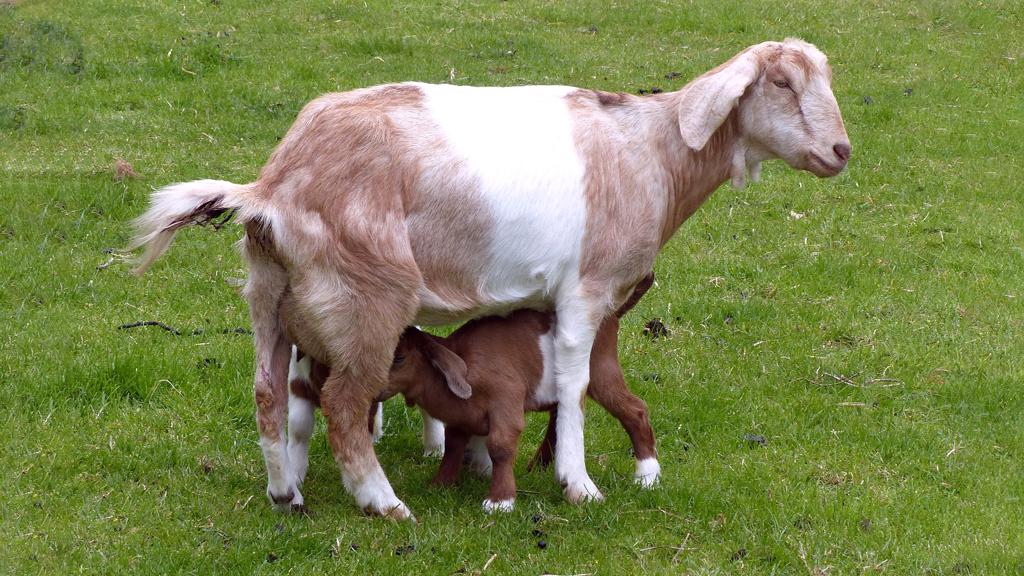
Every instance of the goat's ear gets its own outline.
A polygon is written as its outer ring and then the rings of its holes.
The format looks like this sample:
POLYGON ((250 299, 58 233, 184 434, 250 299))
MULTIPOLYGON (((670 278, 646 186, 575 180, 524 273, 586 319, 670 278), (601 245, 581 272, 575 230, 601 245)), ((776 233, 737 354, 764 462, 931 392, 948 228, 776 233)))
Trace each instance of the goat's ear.
POLYGON ((756 81, 760 73, 761 65, 756 46, 738 55, 724 65, 696 79, 682 89, 679 116, 680 131, 685 144, 693 150, 701 150, 710 138, 737 105, 739 99, 750 85, 756 81))
POLYGON ((473 392, 466 379, 468 370, 462 358, 433 338, 427 336, 424 340, 426 351, 432 365, 444 375, 449 390, 460 399, 469 399, 473 392))

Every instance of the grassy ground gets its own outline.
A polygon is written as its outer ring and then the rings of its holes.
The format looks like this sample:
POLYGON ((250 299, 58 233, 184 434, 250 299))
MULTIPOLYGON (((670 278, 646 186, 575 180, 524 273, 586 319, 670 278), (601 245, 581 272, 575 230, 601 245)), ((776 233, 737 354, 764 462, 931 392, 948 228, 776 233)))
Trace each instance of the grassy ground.
POLYGON ((889 2, 468 2, 18 1, 0 2, 0 386, 1 571, 13 573, 469 573, 1006 574, 1023 572, 1024 332, 1024 216, 1017 182, 1024 131, 1023 10, 1019 2, 896 4, 889 2), (234 248, 239 229, 190 231, 147 277, 135 280, 104 251, 127 244, 129 224, 155 186, 202 177, 250 181, 304 102, 323 92, 395 80, 488 84, 557 83, 626 91, 674 88, 751 43, 800 35, 828 53, 855 154, 848 172, 827 182, 771 164, 757 186, 721 190, 682 229, 658 260, 659 283, 624 323, 621 354, 632 388, 649 401, 665 474, 661 488, 647 493, 632 487, 628 441, 615 422, 598 410, 588 412, 588 465, 608 502, 579 508, 564 503, 550 473, 525 471, 525 457, 541 436, 541 420, 531 419, 519 467, 521 496, 515 513, 486 517, 479 509, 487 484, 473 478, 446 492, 424 487, 437 464, 419 457, 418 415, 389 403, 387 435, 377 449, 397 491, 418 514, 418 525, 364 518, 344 492, 319 428, 305 491, 312 517, 278 516, 268 506, 250 399, 252 355, 246 310, 231 281, 246 274, 234 248), (673 334, 652 342, 641 335, 643 323, 660 316, 673 334), (117 329, 138 320, 159 320, 182 331, 179 337, 158 328, 117 329), (120 182, 112 176, 117 159, 128 161, 138 175, 120 182))

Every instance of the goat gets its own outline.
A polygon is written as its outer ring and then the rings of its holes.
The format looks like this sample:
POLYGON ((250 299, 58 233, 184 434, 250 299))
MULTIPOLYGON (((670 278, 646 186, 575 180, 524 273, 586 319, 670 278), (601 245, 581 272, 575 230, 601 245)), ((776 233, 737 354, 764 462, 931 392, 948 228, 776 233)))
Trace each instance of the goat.
POLYGON ((376 458, 365 418, 372 402, 385 387, 397 342, 408 325, 450 323, 521 308, 555 311, 554 358, 558 408, 555 474, 568 500, 578 502, 603 498, 585 467, 582 402, 589 380, 589 357, 600 322, 621 304, 650 269, 661 246, 718 186, 730 178, 737 187, 759 174, 760 162, 774 157, 821 177, 837 176, 845 167, 852 151, 834 95, 826 56, 807 42, 791 39, 754 45, 676 91, 643 97, 562 86, 496 88, 402 83, 325 95, 307 104, 252 184, 200 179, 155 191, 150 208, 137 221, 134 248, 147 245, 135 271, 142 273, 168 246, 179 229, 229 212, 245 226, 242 249, 250 269, 245 292, 254 331, 256 416, 271 502, 284 507, 300 499, 294 472, 289 468, 284 429, 290 343, 332 368, 321 394, 330 443, 346 488, 365 512, 402 519, 412 513, 395 494, 376 458), (287 293, 303 332, 285 334, 278 312, 287 293))
MULTIPOLYGON (((512 510, 515 497, 514 463, 520 436, 525 426, 524 412, 551 411, 546 435, 532 462, 545 465, 555 444, 557 415, 552 330, 555 320, 552 314, 523 309, 504 317, 491 316, 470 321, 443 339, 410 327, 401 335, 386 388, 378 398, 379 402, 400 393, 410 406, 414 405, 445 424, 444 455, 433 484, 450 485, 457 481, 467 446, 473 437, 485 438, 486 453, 473 455, 475 465, 492 476, 489 494, 483 505, 485 512, 512 510)), ((646 403, 628 390, 618 358, 617 341, 620 317, 630 310, 654 282, 651 274, 639 284, 630 298, 614 315, 607 317, 599 328, 590 357, 590 378, 586 394, 618 419, 630 437, 636 460, 634 479, 641 486, 651 488, 659 480, 660 470, 646 403)), ((312 405, 319 405, 319 394, 329 370, 313 361, 290 382, 288 455, 292 462, 300 462, 298 485, 303 481, 308 448, 308 434, 293 444, 293 400, 300 398, 312 405)), ((302 404, 296 421, 310 421, 302 404)))

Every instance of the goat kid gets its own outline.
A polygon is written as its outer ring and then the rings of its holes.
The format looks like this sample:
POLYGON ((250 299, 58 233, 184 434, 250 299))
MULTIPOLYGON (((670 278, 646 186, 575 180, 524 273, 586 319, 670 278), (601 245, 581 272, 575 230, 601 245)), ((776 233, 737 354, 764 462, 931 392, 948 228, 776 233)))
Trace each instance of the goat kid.
MULTIPOLYGON (((549 411, 548 432, 533 461, 544 465, 555 443, 557 397, 554 378, 554 315, 530 310, 519 310, 505 317, 492 316, 468 322, 446 338, 433 336, 410 326, 399 341, 385 391, 377 399, 381 401, 401 393, 410 407, 414 405, 445 424, 445 448, 440 468, 432 483, 448 486, 457 482, 468 444, 475 438, 482 438, 487 454, 470 454, 479 470, 492 475, 491 488, 482 508, 487 512, 513 510, 515 495, 514 463, 525 422, 524 412, 549 411)), ((653 275, 648 276, 639 284, 631 297, 616 314, 605 319, 600 327, 590 357, 590 383, 586 394, 619 420, 632 441, 636 463, 634 480, 646 489, 655 485, 661 475, 646 404, 628 389, 618 358, 617 341, 620 319, 653 284, 653 275)), ((298 398, 317 405, 327 370, 314 364, 312 369, 290 382, 288 451, 291 462, 305 464, 308 447, 308 435, 294 443, 292 402, 298 398)), ((300 485, 306 469, 295 469, 300 485)), ((304 406, 297 419, 306 422, 304 406)))
POLYGON ((561 86, 494 88, 404 83, 326 95, 308 103, 252 184, 205 180, 174 185, 154 193, 150 209, 138 219, 135 246, 148 246, 137 268, 141 273, 166 249, 179 229, 235 210, 246 231, 242 249, 251 270, 245 292, 254 328, 256 419, 268 475, 267 497, 281 506, 302 499, 289 467, 284 435, 290 343, 332 368, 321 395, 330 443, 347 489, 366 512, 399 518, 412 514, 395 494, 377 460, 365 421, 370 405, 386 386, 396 344, 408 325, 456 322, 521 308, 555 311, 554 358, 558 413, 554 471, 568 500, 576 502, 603 497, 585 469, 582 402, 589 380, 590 354, 600 323, 623 302, 652 266, 659 249, 717 187, 730 178, 737 187, 758 174, 761 161, 774 158, 823 178, 845 169, 851 148, 831 86, 831 72, 824 54, 804 41, 789 39, 752 46, 675 92, 642 97, 561 86), (304 330, 286 335, 278 314, 287 293, 304 330))

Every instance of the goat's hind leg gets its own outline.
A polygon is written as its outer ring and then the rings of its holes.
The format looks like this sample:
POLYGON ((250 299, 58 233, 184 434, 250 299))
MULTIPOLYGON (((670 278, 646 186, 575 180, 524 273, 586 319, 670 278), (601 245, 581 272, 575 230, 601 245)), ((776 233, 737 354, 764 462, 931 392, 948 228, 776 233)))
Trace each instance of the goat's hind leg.
POLYGON ((276 508, 286 510, 303 505, 303 500, 288 462, 287 443, 285 432, 286 409, 288 400, 287 379, 291 352, 282 330, 278 310, 289 280, 284 269, 258 252, 258 247, 247 246, 247 255, 250 262, 250 274, 244 293, 249 305, 255 344, 256 367, 253 387, 259 436, 268 476, 267 496, 276 508))
POLYGON ((315 329, 329 359, 330 371, 321 394, 321 405, 327 424, 329 442, 336 462, 340 467, 345 487, 366 513, 399 519, 411 518, 411 511, 396 496, 375 455, 367 419, 373 402, 385 388, 395 349, 402 331, 413 319, 417 304, 413 281, 392 270, 391 274, 381 273, 372 286, 363 286, 359 277, 339 277, 335 282, 348 288, 346 297, 316 289, 294 290, 304 310, 313 311, 319 320, 315 329))
POLYGON ((411 512, 402 501, 397 498, 380 465, 373 450, 371 436, 366 424, 370 405, 378 392, 361 383, 352 369, 332 369, 322 394, 322 407, 327 423, 329 442, 336 462, 340 467, 345 488, 355 499, 358 506, 366 513, 400 519, 411 518, 411 512))
POLYGON ((630 391, 626 385, 621 368, 616 362, 614 366, 605 366, 600 375, 596 374, 588 392, 593 399, 619 421, 631 439, 636 462, 634 482, 644 488, 652 488, 659 482, 661 470, 655 448, 655 438, 649 419, 648 410, 645 402, 630 391))

